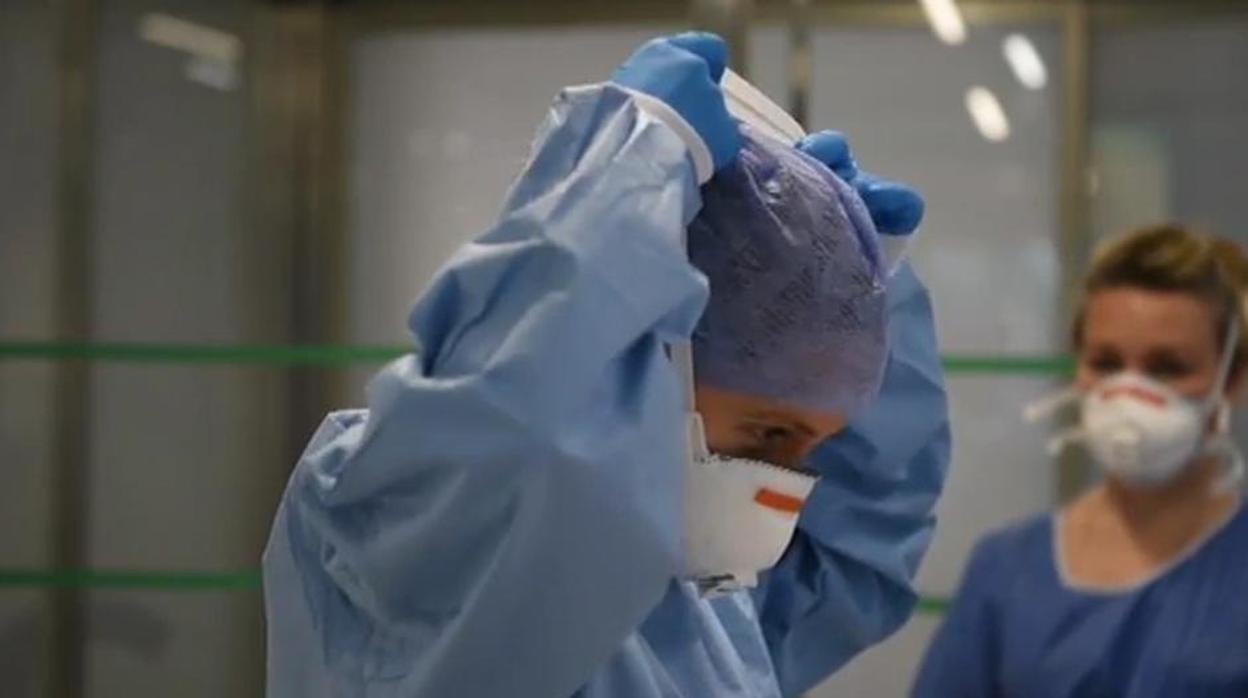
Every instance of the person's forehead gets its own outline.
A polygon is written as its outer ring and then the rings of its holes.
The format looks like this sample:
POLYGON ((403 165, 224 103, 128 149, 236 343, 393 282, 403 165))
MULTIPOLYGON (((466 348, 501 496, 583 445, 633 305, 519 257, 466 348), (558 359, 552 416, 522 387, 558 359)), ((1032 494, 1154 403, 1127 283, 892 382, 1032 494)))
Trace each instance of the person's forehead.
POLYGON ((1207 302, 1191 294, 1130 288, 1101 290, 1090 298, 1084 327, 1086 342, 1090 345, 1108 343, 1134 346, 1143 345, 1191 350, 1211 345, 1214 339, 1212 311, 1207 302))
POLYGON ((721 408, 730 410, 740 417, 753 420, 792 427, 816 437, 829 432, 838 430, 844 426, 845 418, 839 414, 816 411, 782 402, 768 397, 724 390, 700 384, 699 390, 703 398, 709 398, 718 404, 721 408))

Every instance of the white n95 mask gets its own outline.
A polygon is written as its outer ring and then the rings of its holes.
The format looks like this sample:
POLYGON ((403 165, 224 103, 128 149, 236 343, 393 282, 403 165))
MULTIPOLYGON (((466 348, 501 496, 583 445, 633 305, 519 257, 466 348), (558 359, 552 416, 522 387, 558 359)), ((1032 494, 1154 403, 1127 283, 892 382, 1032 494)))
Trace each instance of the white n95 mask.
POLYGON ((1049 449, 1054 456, 1070 444, 1083 443, 1097 464, 1123 482, 1144 487, 1160 485, 1175 479, 1189 463, 1204 455, 1221 455, 1229 467, 1218 488, 1235 487, 1243 477, 1243 458, 1229 436, 1229 407, 1222 396, 1237 338, 1237 325, 1232 325, 1216 379, 1208 396, 1202 399, 1187 398, 1165 384, 1135 372, 1122 372, 1102 380, 1084 394, 1069 388, 1059 396, 1029 407, 1025 413, 1030 420, 1038 418, 1077 398, 1081 406, 1080 426, 1050 440, 1049 449), (1208 426, 1215 415, 1217 419, 1211 434, 1208 426))
POLYGON ((717 595, 756 586, 758 573, 776 565, 792 538, 801 509, 816 481, 816 477, 759 461, 712 455, 707 448, 702 420, 693 407, 692 357, 688 344, 672 347, 673 359, 685 382, 688 449, 685 466, 684 559, 682 578, 693 581, 703 595, 717 595))
POLYGON ((1154 486, 1170 481, 1189 463, 1202 454, 1210 411, 1206 402, 1183 397, 1165 385, 1140 374, 1122 373, 1105 380, 1085 395, 1082 401, 1081 433, 1093 458, 1109 472, 1127 483, 1144 486, 1154 486))

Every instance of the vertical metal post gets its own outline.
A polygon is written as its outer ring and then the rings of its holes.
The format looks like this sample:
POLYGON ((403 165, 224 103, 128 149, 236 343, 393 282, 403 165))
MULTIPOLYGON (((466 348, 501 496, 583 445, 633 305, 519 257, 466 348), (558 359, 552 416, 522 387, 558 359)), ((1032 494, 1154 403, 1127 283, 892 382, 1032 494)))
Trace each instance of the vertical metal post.
MULTIPOLYGON (((1078 299, 1081 279, 1090 251, 1088 180, 1089 174, 1089 96, 1091 31, 1088 8, 1084 0, 1068 0, 1063 13, 1063 59, 1064 81, 1060 122, 1060 204, 1060 251, 1062 262, 1062 285, 1060 291, 1061 324, 1059 330, 1062 337, 1073 318, 1078 299)), ((1059 502, 1066 502, 1085 487, 1088 473, 1084 463, 1077 456, 1067 455, 1061 458, 1058 470, 1057 495, 1059 502)))
POLYGON ((810 95, 813 81, 813 49, 811 37, 811 29, 812 21, 810 0, 790 0, 788 31, 789 38, 788 105, 789 112, 800 125, 809 130, 810 95))
MULTIPOLYGON (((291 192, 291 285, 288 290, 287 309, 294 344, 327 342, 325 306, 329 293, 327 273, 335 260, 328 258, 319 206, 319 187, 324 154, 319 130, 324 106, 324 40, 327 24, 323 7, 289 8, 286 27, 290 31, 289 78, 296 92, 290 125, 294 140, 289 175, 293 188, 291 192)), ((291 417, 291 446, 297 449, 326 407, 325 369, 313 367, 296 367, 291 370, 289 413, 291 417)))
POLYGON ((728 44, 730 68, 748 79, 749 58, 748 35, 753 9, 753 0, 693 0, 691 21, 698 28, 713 32, 723 37, 728 44))
MULTIPOLYGON (((316 344, 332 342, 341 336, 345 256, 340 233, 341 192, 339 159, 339 83, 344 73, 329 7, 322 3, 260 3, 253 9, 247 56, 249 107, 246 189, 248 223, 240 232, 239 247, 245 250, 240 274, 250 292, 241 311, 248 340, 276 344, 316 344)), ((264 424, 263 432, 272 436, 260 444, 264 461, 272 464, 251 494, 258 498, 255 540, 263 540, 289 474, 315 426, 335 399, 337 384, 328 368, 297 366, 278 371, 257 371, 252 381, 253 399, 250 417, 264 424)), ((263 638, 261 634, 239 652, 241 665, 257 673, 256 685, 263 685, 263 638)), ((252 597, 255 618, 263 614, 260 596, 252 597)))
MULTIPOLYGON (((59 134, 56 198, 57 232, 56 310, 58 338, 65 341, 85 341, 90 335, 90 219, 93 166, 91 135, 95 78, 92 67, 96 44, 97 8, 94 0, 64 0, 57 5, 58 122, 59 134)), ((52 564, 60 570, 83 567, 85 556, 85 530, 87 523, 89 404, 89 375, 86 363, 64 362, 57 365, 54 390, 55 438, 53 457, 51 517, 52 564)), ((77 698, 83 694, 85 617, 82 591, 66 587, 51 591, 47 694, 53 698, 77 698)))
MULTIPOLYGON (((292 165, 293 143, 290 113, 298 93, 289 75, 290 47, 281 19, 289 8, 271 3, 257 3, 250 11, 244 58, 244 83, 248 101, 244 177, 241 189, 247 222, 234 232, 240 253, 237 274, 242 289, 239 311, 244 341, 277 345, 290 343, 292 334, 287 297, 292 286, 291 240, 293 225, 292 165)), ((288 403, 290 372, 285 370, 249 370, 249 398, 243 403, 241 419, 261 426, 256 444, 259 460, 270 465, 255 478, 255 489, 247 494, 258 502, 253 506, 240 506, 240 511, 255 512, 253 541, 264 541, 285 481, 297 458, 288 403)), ((238 669, 255 687, 264 686, 264 634, 256 633, 234 649, 238 669)), ((252 620, 264 617, 261 595, 250 595, 243 610, 252 620)))
MULTIPOLYGON (((290 304, 295 343, 334 343, 341 340, 345 309, 347 252, 341 222, 343 187, 340 157, 342 93, 338 82, 345 58, 337 52, 337 39, 330 8, 319 6, 300 10, 294 19, 294 77, 299 91, 293 124, 297 138, 294 165, 295 184, 293 243, 292 251, 293 271, 290 304)), ((290 400, 296 446, 301 448, 340 390, 340 383, 328 369, 309 367, 295 369, 290 400)))
MULTIPOLYGON (((250 283, 264 291, 249 310, 249 334, 274 343, 329 343, 341 336, 346 256, 341 232, 340 81, 343 72, 329 9, 319 5, 277 5, 260 8, 250 61, 252 71, 251 194, 252 233, 248 234, 250 283)), ((275 458, 274 499, 307 438, 334 398, 337 385, 327 370, 315 367, 289 368, 276 393, 265 396, 282 406, 273 431, 287 435, 275 458)))

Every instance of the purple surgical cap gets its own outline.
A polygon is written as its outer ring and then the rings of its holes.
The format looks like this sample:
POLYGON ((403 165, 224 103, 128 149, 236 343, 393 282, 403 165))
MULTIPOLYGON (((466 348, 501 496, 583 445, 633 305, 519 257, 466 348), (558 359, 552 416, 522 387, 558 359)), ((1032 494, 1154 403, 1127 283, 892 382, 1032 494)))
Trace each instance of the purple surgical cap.
POLYGON ((709 278, 710 300, 693 337, 694 368, 698 384, 768 398, 783 404, 819 412, 852 415, 874 398, 881 382, 887 354, 885 271, 876 230, 859 195, 825 166, 791 146, 742 128, 743 147, 736 160, 719 171, 702 189, 703 207, 687 230, 690 261, 709 278))

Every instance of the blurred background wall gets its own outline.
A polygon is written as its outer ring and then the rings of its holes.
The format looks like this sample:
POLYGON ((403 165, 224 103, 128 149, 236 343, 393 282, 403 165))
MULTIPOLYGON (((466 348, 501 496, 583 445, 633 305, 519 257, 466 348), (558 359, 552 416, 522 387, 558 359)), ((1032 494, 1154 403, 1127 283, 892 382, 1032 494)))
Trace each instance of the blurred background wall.
POLYGON ((961 2, 965 38, 935 36, 918 2, 817 0, 653 2, 267 2, 240 0, 5 0, 0 6, 0 473, 0 696, 246 696, 263 694, 263 617, 256 570, 272 510, 299 449, 326 408, 362 402, 362 384, 381 359, 404 349, 406 308, 453 249, 489 224, 554 93, 563 85, 599 81, 644 38, 692 26, 712 27, 732 37, 739 69, 811 127, 845 130, 866 167, 914 183, 926 194, 929 214, 912 257, 935 297, 953 404, 956 453, 934 543, 918 580, 929 601, 900 633, 852 663, 813 696, 902 696, 976 538, 1006 521, 1049 508, 1087 479, 1086 467, 1045 457, 1043 430, 1021 424, 1018 407, 1060 383, 1071 287, 1096 240, 1140 223, 1175 217, 1248 242, 1241 220, 1248 169, 1248 2, 961 2), (968 89, 990 92, 1005 122, 968 111, 968 89), (1015 68, 1003 47, 1028 45, 1042 71, 1015 68))

